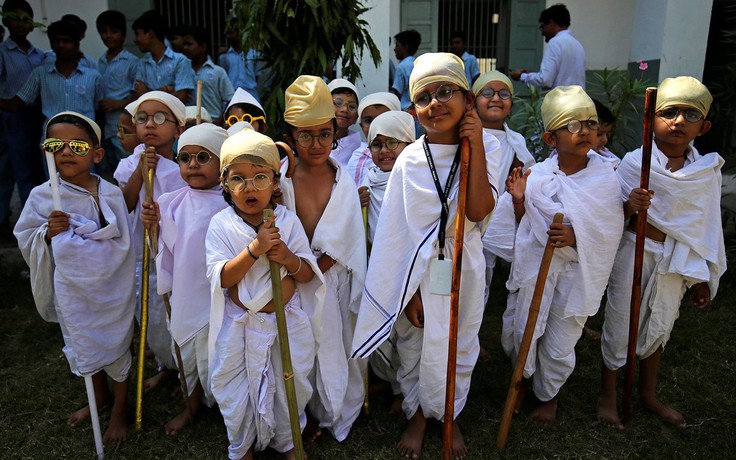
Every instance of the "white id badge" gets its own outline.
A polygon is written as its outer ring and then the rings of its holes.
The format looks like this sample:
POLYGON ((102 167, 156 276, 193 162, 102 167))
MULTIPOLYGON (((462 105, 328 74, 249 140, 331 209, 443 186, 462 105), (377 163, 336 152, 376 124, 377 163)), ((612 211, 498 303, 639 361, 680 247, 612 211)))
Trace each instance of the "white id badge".
POLYGON ((431 294, 446 296, 450 296, 451 292, 452 278, 452 261, 447 259, 433 259, 430 266, 430 290, 431 294))

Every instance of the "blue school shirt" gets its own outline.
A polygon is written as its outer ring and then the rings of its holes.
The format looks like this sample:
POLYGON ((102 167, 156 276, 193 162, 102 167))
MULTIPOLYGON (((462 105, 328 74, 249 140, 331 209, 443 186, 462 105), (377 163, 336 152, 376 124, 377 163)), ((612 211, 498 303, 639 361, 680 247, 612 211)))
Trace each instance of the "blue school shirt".
POLYGON ((182 54, 175 52, 167 47, 163 55, 159 61, 155 62, 150 52, 141 57, 138 66, 136 76, 136 80, 142 81, 150 90, 158 90, 165 86, 174 86, 174 91, 187 90, 195 90, 195 84, 194 73, 191 67, 191 61, 182 54))
POLYGON ((466 50, 463 54, 461 58, 464 64, 465 71, 467 80, 469 85, 472 86, 473 82, 473 79, 480 75, 479 67, 477 59, 474 55, 470 54, 466 50))
MULTIPOLYGON (((209 57, 206 61, 195 75, 195 80, 202 80, 203 84, 202 97, 202 105, 210 114, 213 120, 222 115, 227 105, 233 96, 234 90, 230 80, 226 72, 222 67, 215 65, 209 57)), ((196 94, 192 94, 190 98, 196 105, 196 94)))
MULTIPOLYGON (((85 55, 82 55, 79 61, 80 65, 85 67, 99 71, 98 64, 92 59, 91 59, 85 55)), ((47 50, 44 54, 44 59, 43 63, 45 64, 49 63, 50 64, 54 64, 56 59, 56 53, 52 50, 47 50)))
POLYGON ((241 88, 245 90, 260 102, 257 86, 257 81, 255 71, 255 64, 252 58, 256 56, 251 54, 255 50, 249 50, 247 60, 243 51, 237 53, 231 46, 227 52, 220 55, 218 59, 218 63, 227 73, 233 88, 241 88))
POLYGON ((4 42, 0 43, 0 98, 7 99, 14 97, 26 82, 34 69, 42 64, 44 57, 43 51, 31 45, 27 53, 20 49, 16 43, 12 38, 7 38, 4 42))
MULTIPOLYGON (((139 59, 127 50, 123 50, 110 61, 109 61, 106 53, 101 56, 98 61, 99 71, 103 79, 104 99, 122 100, 128 98, 132 95, 135 82, 139 59)), ((117 127, 120 115, 124 109, 109 111, 105 113, 105 123, 103 129, 103 139, 108 139, 117 136, 117 127)))
POLYGON ((409 78, 414 66, 414 56, 408 56, 402 60, 398 65, 395 72, 392 88, 400 94, 401 108, 403 110, 409 107, 412 102, 409 93, 409 78))
POLYGON ((75 111, 93 119, 95 118, 95 110, 104 93, 102 78, 98 71, 84 66, 78 65, 68 78, 63 75, 57 70, 55 63, 45 63, 33 70, 25 84, 16 95, 27 104, 32 104, 40 95, 41 103, 41 110, 45 117, 44 125, 53 116, 63 111, 75 111))

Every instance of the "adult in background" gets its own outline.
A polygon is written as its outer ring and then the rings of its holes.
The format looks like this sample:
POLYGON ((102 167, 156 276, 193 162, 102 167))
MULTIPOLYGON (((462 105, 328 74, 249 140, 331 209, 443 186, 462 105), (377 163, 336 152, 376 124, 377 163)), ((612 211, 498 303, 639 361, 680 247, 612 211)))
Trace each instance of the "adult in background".
POLYGON ((452 33, 450 41, 450 51, 454 54, 462 59, 464 66, 467 79, 469 84, 472 85, 479 76, 480 72, 477 57, 467 52, 467 44, 465 34, 463 31, 456 31, 452 33))
POLYGON ((512 79, 523 82, 528 86, 536 86, 540 88, 554 88, 558 86, 578 85, 585 89, 585 53, 583 47, 568 29, 571 23, 569 11, 564 4, 556 4, 540 12, 539 18, 540 30, 548 45, 545 50, 539 72, 531 72, 527 69, 515 70, 510 73, 512 79))

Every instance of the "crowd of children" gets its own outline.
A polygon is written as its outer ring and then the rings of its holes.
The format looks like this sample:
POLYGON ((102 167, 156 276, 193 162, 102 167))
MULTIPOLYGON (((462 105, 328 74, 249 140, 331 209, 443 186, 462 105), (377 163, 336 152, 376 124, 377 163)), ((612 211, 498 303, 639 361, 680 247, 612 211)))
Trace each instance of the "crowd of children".
MULTIPOLYGON (((637 212, 648 210, 638 356, 641 360, 640 394, 642 405, 673 425, 685 426, 685 417, 657 399, 656 386, 660 360, 686 290, 691 288, 696 308, 708 307, 726 265, 718 201, 722 158, 716 153, 701 155, 690 143, 711 128, 707 116, 713 99, 705 86, 692 77, 669 78, 660 83, 656 109, 650 190, 640 189, 641 149, 619 158, 606 149, 605 135, 615 120, 579 86, 558 87, 545 95, 541 111, 549 157, 537 164, 523 137, 508 125, 514 86, 500 71, 468 77, 462 58, 450 53, 428 53, 413 59, 418 39, 411 34, 397 36, 409 67, 400 65, 392 90, 362 97, 351 82, 303 75, 284 91, 284 142, 273 142, 258 95, 249 92, 239 63, 245 56, 234 37, 220 61, 239 73, 232 75, 212 63, 205 34, 193 28, 179 31, 184 57, 165 44, 165 29, 156 13, 148 12, 132 23, 137 45, 147 55, 140 61, 122 48, 126 17, 112 10, 100 14, 96 26, 108 49, 94 68, 82 64, 79 47, 82 31, 72 20, 61 20, 48 27, 54 58, 46 57, 26 40, 33 12, 24 0, 7 0, 2 7, 10 37, 0 48, 3 84, 2 128, 6 133, 29 120, 44 118, 42 147, 58 174, 38 186, 26 165, 12 165, 26 202, 14 232, 31 273, 34 301, 43 319, 60 323, 70 369, 79 376, 92 376, 98 407, 113 406, 105 443, 124 441, 134 322, 141 319, 142 274, 150 271, 147 342, 160 372, 145 382, 146 390, 179 372, 189 404, 164 426, 166 434, 177 435, 195 419, 202 406, 219 407, 227 431, 229 459, 251 459, 256 451, 271 448, 293 459, 295 455, 270 264, 277 263, 289 342, 299 424, 306 442, 314 442, 327 431, 339 442, 346 439, 365 402, 369 380, 386 380, 394 397, 391 412, 404 414, 408 422, 396 445, 400 456, 420 457, 428 419, 444 419, 450 306, 449 280, 456 219, 467 219, 463 238, 452 453, 458 459, 469 453, 456 420, 467 403, 473 369, 483 352, 478 339, 496 258, 512 263, 500 342, 512 361, 516 361, 546 240, 555 247, 516 407, 519 412, 529 390, 540 403, 530 416, 541 423, 556 420, 558 395, 575 368, 575 349, 588 317, 596 313, 608 289, 601 343, 603 365, 597 418, 605 425, 622 428, 617 409, 616 374, 625 363, 637 212), (207 82, 203 102, 213 122, 187 122, 195 78, 207 82), (465 137, 470 147, 464 216, 458 216, 460 144, 465 137), (102 163, 112 170, 118 188, 99 176, 102 163), (155 250, 149 267, 143 267, 145 244, 155 250), (59 188, 62 208, 57 210, 51 196, 59 188), (94 119, 96 108, 104 110, 102 128, 94 119), (41 97, 40 113, 28 105, 41 97), (563 223, 552 223, 556 213, 564 214, 563 223), (416 137, 417 120, 425 134, 416 137), (363 132, 349 130, 358 121, 363 132)), ((88 406, 70 415, 71 427, 90 417, 88 406)))

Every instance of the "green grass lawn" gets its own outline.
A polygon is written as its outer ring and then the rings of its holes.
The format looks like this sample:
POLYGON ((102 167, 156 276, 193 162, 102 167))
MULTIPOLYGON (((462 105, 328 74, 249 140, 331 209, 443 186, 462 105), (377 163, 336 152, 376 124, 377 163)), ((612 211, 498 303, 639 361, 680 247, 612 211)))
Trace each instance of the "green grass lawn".
MULTIPOLYGON (((500 320, 505 300, 503 285, 498 279, 508 273, 501 268, 481 333, 481 343, 492 353, 492 360, 476 367, 468 403, 459 421, 470 450, 469 459, 634 458, 736 458, 736 313, 733 307, 736 288, 724 285, 711 310, 701 313, 685 304, 663 357, 660 388, 661 398, 683 412, 690 426, 684 430, 673 429, 634 405, 633 420, 623 433, 608 429, 595 422, 595 407, 599 381, 599 343, 585 337, 578 343, 578 366, 562 392, 557 423, 541 427, 528 418, 533 402, 513 422, 505 454, 495 452, 495 439, 512 369, 499 344, 500 320)), ((25 265, 16 250, 1 250, 0 255, 0 407, 0 459, 94 458, 94 443, 89 423, 71 430, 66 424, 67 415, 87 403, 83 380, 72 375, 61 350, 63 343, 58 325, 42 321, 34 307, 25 265)), ((106 450, 107 459, 196 458, 226 458, 228 444, 224 425, 217 411, 206 412, 198 422, 175 439, 164 435, 163 425, 181 409, 181 403, 169 397, 176 384, 172 381, 144 398, 144 429, 140 432, 130 431, 126 444, 106 450)), ((398 458, 394 448, 405 422, 387 414, 389 399, 386 395, 373 396, 371 417, 361 416, 347 440, 340 445, 326 433, 317 444, 306 448, 311 459, 383 459, 398 458)), ((423 459, 441 458, 440 424, 429 426, 423 459)), ((104 432, 110 413, 104 411, 100 417, 104 432)), ((590 323, 599 329, 603 318, 600 313, 590 323)), ((258 458, 279 458, 274 452, 267 452, 258 458)), ((132 384, 129 407, 132 415, 134 390, 132 384)))

